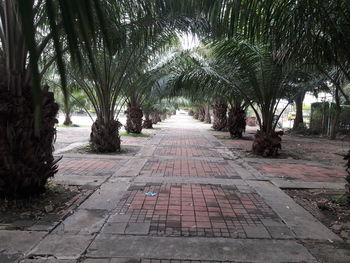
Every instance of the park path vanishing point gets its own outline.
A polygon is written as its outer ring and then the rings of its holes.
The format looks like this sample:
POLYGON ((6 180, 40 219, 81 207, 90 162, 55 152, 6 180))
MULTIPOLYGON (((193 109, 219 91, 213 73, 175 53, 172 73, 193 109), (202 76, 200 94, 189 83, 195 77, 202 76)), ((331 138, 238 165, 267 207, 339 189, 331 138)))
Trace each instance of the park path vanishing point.
MULTIPOLYGON (((27 237, 22 232, 22 239, 27 238, 25 258, 22 263, 38 262, 61 263, 81 262, 86 263, 112 263, 131 262, 154 263, 174 263, 187 262, 198 263, 206 261, 219 262, 317 262, 313 256, 299 241, 306 239, 336 242, 340 238, 314 218, 274 184, 249 169, 212 135, 208 131, 209 125, 201 124, 188 116, 176 115, 161 124, 161 130, 143 145, 137 154, 123 157, 97 157, 93 155, 81 160, 83 166, 94 165, 101 168, 97 174, 77 174, 65 179, 82 181, 87 184, 98 184, 99 188, 69 216, 49 233, 34 231, 27 237)), ((65 180, 64 174, 58 175, 56 180, 65 180)))

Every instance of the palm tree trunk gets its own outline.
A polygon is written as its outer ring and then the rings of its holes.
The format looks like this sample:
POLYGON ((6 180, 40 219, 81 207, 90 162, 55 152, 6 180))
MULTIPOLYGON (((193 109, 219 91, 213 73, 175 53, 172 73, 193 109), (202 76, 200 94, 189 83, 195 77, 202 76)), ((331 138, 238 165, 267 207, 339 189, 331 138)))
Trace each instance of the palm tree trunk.
POLYGON ((216 101, 216 102, 213 106, 213 115, 214 119, 213 122, 213 126, 212 126, 214 130, 220 131, 226 128, 227 122, 227 107, 228 109, 227 103, 222 102, 220 101, 216 101))
POLYGON ((345 179, 347 183, 345 186, 345 191, 346 189, 345 194, 346 194, 348 203, 350 204, 350 149, 349 151, 345 157, 344 156, 344 160, 348 161, 347 162, 346 167, 346 172, 347 170, 348 174, 345 178, 345 179))
POLYGON ((296 117, 293 124, 293 130, 297 130, 302 127, 303 123, 303 103, 305 96, 306 92, 302 92, 298 94, 295 99, 296 109, 296 117))
POLYGON ((205 118, 205 122, 209 123, 210 125, 211 121, 210 108, 210 107, 208 104, 206 108, 205 118))
POLYGON ((145 113, 145 119, 143 123, 143 128, 150 129, 154 128, 153 127, 152 120, 150 119, 150 115, 149 113, 145 113))
POLYGON ((131 133, 140 134, 142 130, 142 121, 143 113, 140 107, 137 103, 130 103, 128 104, 127 115, 127 120, 125 128, 127 132, 127 133, 131 133))
POLYGON ((39 194, 43 192, 48 178, 53 177, 57 170, 57 160, 54 159, 52 152, 56 133, 55 124, 58 122, 56 116, 59 108, 57 103, 55 103, 53 93, 48 91, 48 86, 43 88, 43 118, 39 137, 35 136, 34 127, 34 116, 33 101, 30 87, 22 87, 22 96, 13 96, 4 81, 0 86, 0 194, 8 197, 12 197, 16 198, 39 194))
MULTIPOLYGON (((339 90, 338 86, 336 86, 335 95, 335 104, 336 110, 334 118, 332 122, 330 134, 330 139, 334 140, 335 139, 336 139, 337 126, 338 126, 340 115, 342 110, 340 104, 339 90)), ((330 113, 331 115, 331 112, 330 113)))
POLYGON ((205 117, 206 113, 205 114, 205 109, 202 105, 199 109, 199 114, 198 119, 203 122, 205 121, 205 117))
POLYGON ((72 125, 72 122, 70 117, 70 113, 66 112, 64 113, 65 115, 65 119, 63 123, 64 125, 68 126, 72 125))
POLYGON ((281 148, 281 136, 283 135, 283 131, 277 132, 274 129, 274 118, 273 120, 274 113, 267 109, 262 109, 262 119, 263 123, 259 130, 255 133, 252 149, 255 154, 260 155, 266 157, 274 157, 278 155, 278 152, 281 148))
POLYGON ((245 133, 246 121, 246 114, 245 110, 241 107, 240 106, 236 106, 230 108, 228 116, 227 125, 229 131, 231 136, 231 138, 242 138, 242 135, 244 131, 245 133))
POLYGON ((90 139, 93 150, 97 152, 113 152, 120 151, 120 142, 119 129, 122 125, 119 121, 112 119, 103 120, 103 117, 98 117, 92 126, 91 130, 90 139))

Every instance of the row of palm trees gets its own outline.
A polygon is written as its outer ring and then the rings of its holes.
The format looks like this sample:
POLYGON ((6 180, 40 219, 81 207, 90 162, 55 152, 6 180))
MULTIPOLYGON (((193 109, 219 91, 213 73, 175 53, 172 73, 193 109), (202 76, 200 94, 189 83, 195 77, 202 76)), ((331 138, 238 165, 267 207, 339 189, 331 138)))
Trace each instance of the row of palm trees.
MULTIPOLYGON (((44 190, 46 181, 56 172, 57 166, 52 154, 56 117, 58 107, 48 86, 43 84, 43 76, 54 65, 61 77, 62 91, 68 99, 68 84, 71 79, 86 93, 97 114, 97 118, 92 128, 91 139, 94 149, 101 151, 115 151, 120 145, 118 131, 120 125, 117 119, 121 98, 127 98, 129 122, 129 131, 137 132, 141 129, 139 120, 141 104, 147 105, 147 97, 155 98, 154 92, 161 90, 169 97, 177 95, 192 97, 200 93, 205 103, 217 105, 217 115, 222 114, 224 104, 230 104, 231 136, 241 136, 244 107, 250 105, 256 114, 260 129, 255 138, 254 152, 264 155, 273 155, 277 153, 281 140, 275 129, 276 123, 274 119, 278 103, 282 99, 292 100, 299 95, 304 82, 297 72, 310 75, 317 73, 325 77, 324 83, 332 83, 338 95, 348 99, 343 87, 349 80, 350 5, 348 0, 216 0, 189 0, 183 1, 161 0, 108 0, 104 1, 86 0, 0 0, 1 25, 0 30, 1 48, 0 123, 0 193, 12 196, 33 194, 44 190), (171 38, 181 30, 198 34, 207 45, 197 52, 196 56, 185 54, 181 57, 175 55, 164 65, 154 62, 163 48, 172 43, 171 38)), ((213 123, 219 127, 222 123, 213 123)))

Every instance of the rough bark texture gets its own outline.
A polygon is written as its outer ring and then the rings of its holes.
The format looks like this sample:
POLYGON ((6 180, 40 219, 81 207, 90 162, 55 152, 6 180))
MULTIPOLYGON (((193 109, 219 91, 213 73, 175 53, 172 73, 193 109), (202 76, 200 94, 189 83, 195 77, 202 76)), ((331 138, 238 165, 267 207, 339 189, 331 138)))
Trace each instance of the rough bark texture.
POLYGON ((96 119, 92 126, 91 130, 90 139, 93 150, 99 152, 113 152, 120 151, 120 143, 119 128, 122 126, 120 122, 116 120, 112 120, 104 121, 101 119, 96 119))
POLYGON ((296 109, 296 117, 293 124, 293 130, 298 130, 298 129, 303 127, 304 122, 303 121, 303 103, 306 92, 302 92, 297 95, 295 99, 296 109))
POLYGON ((339 87, 336 87, 335 94, 335 110, 336 110, 333 121, 332 121, 330 133, 330 139, 334 140, 335 139, 336 139, 337 128, 342 109, 340 103, 339 91, 339 87))
POLYGON ((156 123, 161 122, 161 119, 159 113, 155 112, 156 113, 152 113, 151 116, 152 124, 158 124, 156 123))
POLYGON ((7 88, 5 77, 0 82, 0 193, 2 196, 18 198, 42 193, 45 189, 45 185, 48 178, 53 177, 57 170, 57 160, 53 156, 53 145, 56 133, 55 124, 58 122, 56 117, 59 107, 55 102, 53 93, 48 91, 48 86, 43 88, 43 112, 39 138, 35 136, 34 129, 34 113, 31 91, 31 87, 23 87, 21 96, 13 96, 7 88))
POLYGON ((127 113, 127 119, 125 128, 127 132, 127 133, 131 133, 140 134, 142 130, 142 121, 143 113, 140 107, 138 106, 134 106, 129 104, 128 106, 127 113))
POLYGON ((151 118, 150 120, 150 115, 149 113, 145 113, 145 120, 143 122, 143 128, 150 129, 152 129, 153 128, 153 124, 151 118))
POLYGON ((206 107, 205 118, 205 122, 209 123, 210 125, 211 121, 210 108, 209 106, 206 107))
POLYGON ((199 112, 198 119, 203 122, 205 121, 205 117, 206 113, 205 112, 205 108, 204 107, 200 107, 199 110, 199 112))
POLYGON ((252 149, 255 154, 264 156, 265 157, 274 157, 278 155, 278 150, 282 149, 281 148, 281 137, 279 137, 283 135, 283 132, 276 132, 274 131, 270 132, 266 132, 258 130, 255 136, 252 149))
POLYGON ((213 115, 214 119, 213 122, 213 126, 212 126, 214 130, 220 131, 226 128, 227 122, 227 104, 219 102, 218 102, 213 105, 213 115))
POLYGON ((236 107, 230 108, 228 116, 227 125, 231 138, 242 138, 243 132, 245 132, 246 122, 246 114, 245 110, 238 106, 239 107, 236 107))
POLYGON ((347 184, 345 186, 346 194, 349 205, 350 203, 350 149, 349 152, 347 154, 344 158, 347 162, 346 166, 346 170, 348 173, 348 174, 345 179, 346 179, 347 184))

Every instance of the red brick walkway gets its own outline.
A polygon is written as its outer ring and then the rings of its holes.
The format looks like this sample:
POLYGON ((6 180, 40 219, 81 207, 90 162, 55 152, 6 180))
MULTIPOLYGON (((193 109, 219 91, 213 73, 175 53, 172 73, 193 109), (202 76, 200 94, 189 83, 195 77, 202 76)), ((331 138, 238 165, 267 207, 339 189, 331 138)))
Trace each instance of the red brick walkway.
POLYGON ((91 175, 96 176, 101 175, 112 174, 116 169, 116 168, 120 166, 121 162, 117 160, 90 159, 70 158, 63 158, 59 163, 59 170, 58 175, 68 175, 72 174, 77 175, 91 175))
POLYGON ((252 191, 251 193, 242 193, 234 186, 205 185, 187 184, 148 184, 144 187, 131 187, 119 203, 117 209, 117 214, 125 216, 118 222, 132 224, 150 222, 149 235, 183 236, 228 237, 238 237, 243 238, 247 237, 244 227, 252 226, 264 228, 261 219, 269 219, 278 221, 278 217, 264 202, 260 196, 252 191), (158 193, 154 196, 148 196, 144 194, 150 192, 158 193))
POLYGON ((260 164, 257 163, 251 164, 256 168, 262 171, 268 175, 271 175, 280 178, 291 180, 298 180, 310 182, 340 182, 344 180, 346 173, 343 169, 337 169, 333 167, 325 168, 327 167, 308 164, 290 163, 280 163, 276 160, 272 162, 260 164))
POLYGON ((160 160, 156 160, 148 161, 144 168, 143 167, 143 172, 148 172, 155 176, 199 176, 204 177, 223 178, 227 178, 238 177, 237 173, 232 170, 228 165, 226 161, 217 161, 195 160, 160 160))

